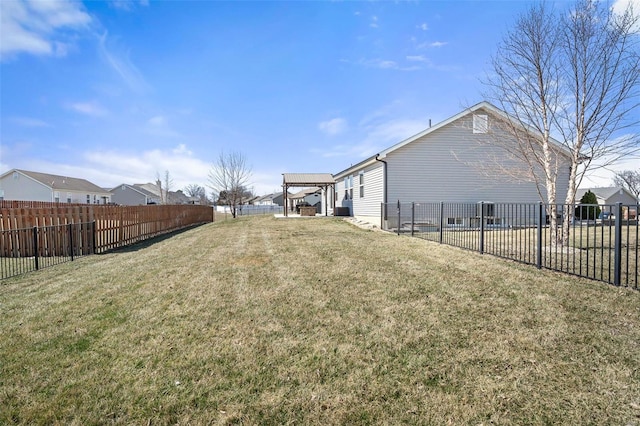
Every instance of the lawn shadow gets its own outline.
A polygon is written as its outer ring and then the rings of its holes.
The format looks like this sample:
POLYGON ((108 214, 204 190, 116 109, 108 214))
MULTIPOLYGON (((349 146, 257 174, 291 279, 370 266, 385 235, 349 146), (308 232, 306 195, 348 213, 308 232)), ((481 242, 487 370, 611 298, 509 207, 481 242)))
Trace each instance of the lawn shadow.
POLYGON ((212 222, 205 222, 207 223, 196 224, 172 231, 156 236, 125 246, 108 249, 103 252, 97 253, 99 255, 113 253, 122 253, 135 252, 152 246, 158 243, 190 230, 212 222))

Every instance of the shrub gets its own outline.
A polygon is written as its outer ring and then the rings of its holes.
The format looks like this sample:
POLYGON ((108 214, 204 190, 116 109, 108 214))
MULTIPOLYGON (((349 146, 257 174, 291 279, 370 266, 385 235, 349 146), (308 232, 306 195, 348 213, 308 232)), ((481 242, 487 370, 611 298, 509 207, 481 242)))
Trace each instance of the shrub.
POLYGON ((593 220, 600 216, 601 208, 597 205, 598 203, 596 195, 592 191, 587 191, 583 196, 580 201, 580 205, 577 206, 575 210, 575 217, 582 220, 588 219, 593 220))

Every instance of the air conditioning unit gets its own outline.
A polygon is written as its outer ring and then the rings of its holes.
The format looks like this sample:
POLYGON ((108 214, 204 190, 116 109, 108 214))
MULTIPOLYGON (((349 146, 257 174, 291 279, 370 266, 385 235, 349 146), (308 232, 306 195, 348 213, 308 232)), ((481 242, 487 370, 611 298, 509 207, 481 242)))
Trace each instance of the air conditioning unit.
POLYGON ((487 201, 481 201, 483 202, 478 202, 477 207, 477 216, 479 217, 481 216, 486 217, 491 217, 495 216, 495 205, 493 202, 487 201))

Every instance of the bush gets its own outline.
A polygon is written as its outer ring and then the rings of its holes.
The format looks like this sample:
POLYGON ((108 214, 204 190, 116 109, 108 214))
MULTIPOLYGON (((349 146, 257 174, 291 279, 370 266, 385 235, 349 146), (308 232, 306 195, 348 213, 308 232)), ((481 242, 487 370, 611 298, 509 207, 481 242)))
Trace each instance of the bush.
POLYGON ((597 205, 598 203, 596 195, 592 191, 587 191, 583 196, 580 201, 580 205, 577 206, 575 210, 575 217, 582 220, 594 220, 599 217, 601 210, 599 206, 597 205))

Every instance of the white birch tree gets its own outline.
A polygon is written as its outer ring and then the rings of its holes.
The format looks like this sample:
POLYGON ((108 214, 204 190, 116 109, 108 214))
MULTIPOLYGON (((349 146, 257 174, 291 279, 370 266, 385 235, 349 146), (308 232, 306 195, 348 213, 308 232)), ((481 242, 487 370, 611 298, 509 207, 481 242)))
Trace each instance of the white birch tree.
POLYGON ((636 30, 639 21, 630 5, 622 14, 615 14, 605 3, 592 0, 579 0, 568 10, 553 11, 545 2, 534 5, 522 15, 504 38, 492 60, 492 68, 485 82, 489 90, 489 98, 515 119, 517 125, 505 125, 505 130, 515 142, 510 149, 518 157, 527 163, 533 179, 545 189, 540 192, 542 202, 547 203, 553 244, 567 242, 572 209, 564 208, 563 233, 557 233, 556 202, 574 206, 576 191, 586 172, 597 166, 608 166, 623 157, 636 154, 640 141, 639 134, 624 132, 640 125, 640 62, 638 34, 636 30), (566 198, 557 200, 558 179, 563 157, 567 157, 570 167, 566 198))

